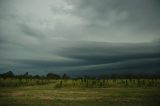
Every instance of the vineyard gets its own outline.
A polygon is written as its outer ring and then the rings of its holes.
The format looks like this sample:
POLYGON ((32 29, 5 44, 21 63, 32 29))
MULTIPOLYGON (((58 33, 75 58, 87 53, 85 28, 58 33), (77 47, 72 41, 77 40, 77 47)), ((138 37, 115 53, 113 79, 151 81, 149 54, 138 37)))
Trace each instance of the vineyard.
POLYGON ((37 76, 21 75, 17 76, 3 74, 0 78, 0 106, 107 106, 145 106, 159 106, 160 102, 160 78, 153 76, 147 77, 149 76, 134 77, 136 76, 128 77, 121 76, 113 77, 100 77, 96 78, 90 77, 82 77, 72 78, 65 74, 63 76, 59 76, 54 74, 49 74, 46 76, 37 76))

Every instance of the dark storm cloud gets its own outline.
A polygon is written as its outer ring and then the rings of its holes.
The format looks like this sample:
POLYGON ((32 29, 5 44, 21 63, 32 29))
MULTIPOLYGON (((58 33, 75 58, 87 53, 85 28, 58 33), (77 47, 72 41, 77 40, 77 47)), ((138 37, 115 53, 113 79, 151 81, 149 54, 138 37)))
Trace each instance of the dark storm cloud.
POLYGON ((82 71, 78 71, 77 73, 74 71, 70 71, 75 75, 86 75, 84 74, 93 75, 110 74, 118 74, 116 73, 121 74, 159 74, 160 66, 159 68, 160 60, 160 59, 146 59, 142 60, 134 60, 122 62, 109 64, 105 64, 93 66, 85 67, 81 67, 82 71), (102 73, 99 73, 100 72, 102 73))
POLYGON ((85 60, 86 63, 84 64, 101 64, 118 62, 123 61, 133 60, 135 59, 160 58, 160 52, 158 49, 160 45, 158 44, 160 43, 147 43, 137 44, 119 43, 110 43, 92 42, 84 43, 83 41, 83 44, 71 48, 67 48, 66 50, 60 52, 60 53, 62 56, 66 56, 72 58, 81 59, 85 60))
POLYGON ((60 73, 64 72, 82 74, 89 73, 93 74, 109 72, 111 73, 132 72, 145 72, 147 69, 149 73, 158 72, 159 68, 160 50, 159 52, 160 44, 160 29, 159 31, 160 23, 160 2, 157 0, 54 0, 36 1, 28 0, 27 1, 21 0, 13 0, 9 1, 1 0, 0 5, 0 72, 4 72, 8 70, 13 70, 18 73, 22 73, 26 71, 33 73, 44 74, 48 72, 55 72, 60 73))
POLYGON ((84 62, 82 60, 80 61, 81 60, 77 61, 76 60, 74 61, 69 61, 71 62, 67 61, 63 61, 49 60, 11 60, 19 64, 23 64, 28 66, 31 67, 37 67, 42 68, 55 67, 55 68, 63 66, 65 67, 66 66, 76 66, 79 65, 77 66, 82 65, 80 64, 84 62))

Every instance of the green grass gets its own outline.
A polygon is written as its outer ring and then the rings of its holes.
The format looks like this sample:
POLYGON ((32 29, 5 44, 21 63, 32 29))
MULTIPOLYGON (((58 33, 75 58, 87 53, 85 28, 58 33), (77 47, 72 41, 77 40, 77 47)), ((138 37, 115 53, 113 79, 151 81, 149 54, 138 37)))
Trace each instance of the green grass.
POLYGON ((132 88, 120 87, 100 88, 85 88, 79 87, 81 88, 75 87, 68 87, 71 83, 72 85, 71 81, 61 84, 65 87, 54 87, 61 82, 57 81, 57 83, 51 83, 44 85, 27 86, 21 87, 0 87, 0 106, 160 106, 160 90, 158 87, 152 88, 146 88, 136 87, 132 88), (69 84, 69 85, 66 84, 70 83, 69 84))

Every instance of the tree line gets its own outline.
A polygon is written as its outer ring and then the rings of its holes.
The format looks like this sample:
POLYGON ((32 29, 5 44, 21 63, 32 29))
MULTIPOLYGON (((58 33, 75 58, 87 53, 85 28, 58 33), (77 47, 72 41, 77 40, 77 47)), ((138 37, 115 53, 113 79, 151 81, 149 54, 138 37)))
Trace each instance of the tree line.
POLYGON ((46 74, 48 75, 31 75, 27 72, 22 75, 15 75, 12 71, 8 71, 8 72, 0 74, 0 77, 3 78, 27 78, 40 79, 47 79, 45 78, 50 79, 70 79, 69 75, 68 75, 65 73, 61 76, 57 74, 51 73, 46 74))
POLYGON ((15 75, 12 71, 8 71, 8 72, 0 74, 0 78, 21 78, 19 79, 23 78, 27 78, 38 79, 151 79, 155 78, 153 79, 158 78, 156 79, 160 78, 160 75, 157 75, 153 74, 155 75, 151 74, 153 75, 141 74, 115 74, 109 75, 105 74, 98 76, 91 76, 87 75, 74 77, 70 77, 68 74, 64 73, 63 75, 59 75, 54 73, 51 73, 51 72, 45 75, 31 75, 27 72, 22 75, 15 75))

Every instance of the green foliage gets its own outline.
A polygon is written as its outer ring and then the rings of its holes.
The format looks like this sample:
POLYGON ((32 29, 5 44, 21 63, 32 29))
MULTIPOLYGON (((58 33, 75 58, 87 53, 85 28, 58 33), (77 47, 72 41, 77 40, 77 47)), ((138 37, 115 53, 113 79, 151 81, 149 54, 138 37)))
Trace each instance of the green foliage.
POLYGON ((101 79, 103 80, 97 79, 68 79, 70 80, 64 79, 59 80, 47 79, 42 79, 36 78, 38 79, 26 78, 0 78, 0 87, 15 87, 26 86, 43 85, 51 83, 55 83, 54 86, 56 88, 114 88, 112 87, 117 88, 147 88, 156 87, 156 88, 160 87, 160 79, 101 79))
POLYGON ((62 79, 69 79, 70 77, 66 74, 64 73, 62 77, 62 79))
POLYGON ((21 78, 23 79, 9 78, 5 78, 7 79, 0 78, 0 87, 14 87, 27 86, 42 85, 47 84, 53 82, 51 80, 41 79, 29 79, 21 78))
POLYGON ((96 80, 80 79, 82 80, 78 79, 80 80, 57 80, 55 86, 57 88, 153 88, 151 87, 155 88, 159 88, 160 86, 160 79, 117 79, 101 80, 96 80))
POLYGON ((56 74, 50 73, 49 73, 45 76, 49 79, 60 79, 60 76, 56 74))

